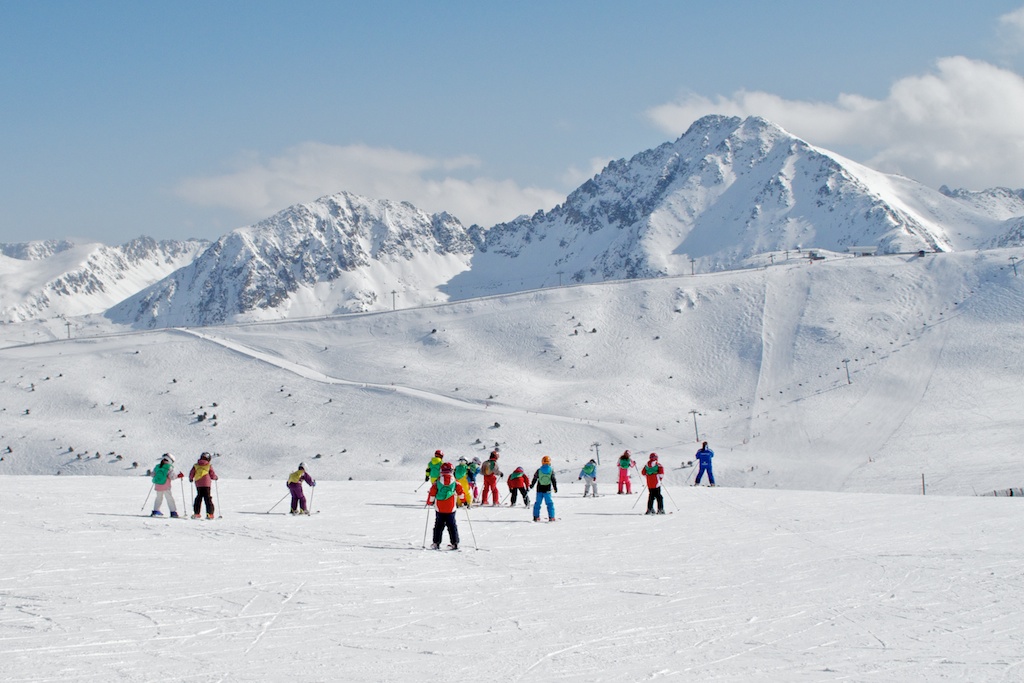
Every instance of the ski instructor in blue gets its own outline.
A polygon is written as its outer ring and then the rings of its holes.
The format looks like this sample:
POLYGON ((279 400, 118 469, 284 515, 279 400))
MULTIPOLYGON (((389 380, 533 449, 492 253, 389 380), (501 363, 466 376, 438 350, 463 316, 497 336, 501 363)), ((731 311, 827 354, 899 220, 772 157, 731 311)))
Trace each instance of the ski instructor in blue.
POLYGON ((707 472, 710 486, 715 486, 715 480, 712 469, 712 459, 714 455, 713 451, 708 448, 708 442, 704 441, 701 448, 697 452, 695 456, 699 462, 699 467, 694 486, 699 485, 703 474, 707 472))

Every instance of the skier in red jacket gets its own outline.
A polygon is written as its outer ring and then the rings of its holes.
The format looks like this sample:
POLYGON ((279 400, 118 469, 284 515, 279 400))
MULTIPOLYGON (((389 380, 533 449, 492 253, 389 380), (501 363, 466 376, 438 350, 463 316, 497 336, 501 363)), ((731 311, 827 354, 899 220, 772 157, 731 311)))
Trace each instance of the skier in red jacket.
POLYGON ((642 473, 645 477, 649 495, 646 514, 650 515, 655 514, 654 507, 656 501, 658 505, 657 514, 665 514, 664 505, 661 489, 661 484, 664 474, 664 468, 658 461, 658 457, 656 453, 651 453, 647 465, 643 468, 642 473))
POLYGON ((467 504, 466 494, 462 486, 454 477, 452 464, 448 463, 443 463, 440 469, 440 475, 430 488, 426 502, 427 506, 434 505, 436 512, 431 549, 439 549, 443 532, 447 527, 451 549, 458 549, 459 537, 456 521, 456 514, 457 504, 467 504))

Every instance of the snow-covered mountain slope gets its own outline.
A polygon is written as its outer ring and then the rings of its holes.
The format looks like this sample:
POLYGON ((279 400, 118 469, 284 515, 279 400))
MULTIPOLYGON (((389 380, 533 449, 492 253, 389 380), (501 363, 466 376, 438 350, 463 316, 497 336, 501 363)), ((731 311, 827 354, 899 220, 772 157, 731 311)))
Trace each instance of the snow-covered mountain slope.
MULTIPOLYGON (((421 474, 427 456, 438 447, 453 455, 485 455, 497 443, 516 460, 552 455, 561 471, 575 476, 582 459, 600 454, 604 463, 625 448, 661 453, 674 467, 692 458, 698 433, 712 442, 721 484, 732 486, 913 493, 926 475, 930 491, 954 495, 1024 484, 1017 442, 1024 424, 1019 408, 1019 350, 1024 342, 1024 290, 1009 268, 1009 250, 982 252, 786 261, 780 253, 774 266, 713 274, 566 287, 418 308, 314 320, 161 331, 13 346, 0 350, 0 473, 136 473, 161 452, 219 452, 218 464, 230 478, 267 477, 299 459, 315 459, 322 478, 409 479, 421 474)), ((676 486, 691 473, 679 469, 668 480, 676 486)))
POLYGON ((221 324, 228 321, 274 319, 392 308, 400 296, 403 307, 443 300, 436 287, 467 267, 473 246, 464 227, 453 217, 445 213, 429 215, 404 202, 372 200, 343 192, 306 204, 296 205, 256 225, 234 231, 214 243, 194 261, 171 276, 112 308, 107 315, 116 322, 142 327, 221 324))
POLYGON ((1024 189, 994 188, 981 191, 974 191, 963 189, 952 189, 942 185, 940 192, 948 197, 958 200, 994 217, 1004 220, 1024 216, 1024 189))
POLYGON ((115 247, 98 244, 76 244, 66 241, 50 241, 0 245, 0 319, 7 321, 22 321, 35 318, 59 316, 79 316, 103 312, 113 305, 158 281, 192 260, 208 243, 198 240, 176 241, 158 241, 143 237, 115 247))
POLYGON ((677 140, 611 164, 556 208, 491 228, 470 270, 456 277, 449 287, 451 294, 472 296, 482 291, 504 292, 562 282, 584 282, 670 275, 733 268, 755 255, 773 251, 817 248, 841 252, 852 246, 876 246, 881 252, 944 251, 982 247, 1002 232, 1002 217, 949 197, 906 178, 883 174, 804 142, 763 119, 710 116, 697 121, 677 140))

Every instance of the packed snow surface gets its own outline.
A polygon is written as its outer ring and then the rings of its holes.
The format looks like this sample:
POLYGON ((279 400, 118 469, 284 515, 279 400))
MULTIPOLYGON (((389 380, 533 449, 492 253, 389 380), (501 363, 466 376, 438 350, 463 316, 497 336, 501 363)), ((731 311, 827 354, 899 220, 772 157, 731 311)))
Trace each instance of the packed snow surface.
POLYGON ((598 471, 602 497, 583 499, 573 470, 560 474, 556 522, 533 523, 525 507, 478 508, 457 513, 462 542, 459 552, 424 550, 424 531, 433 521, 416 482, 320 482, 311 502, 322 513, 303 518, 274 514, 285 509, 283 481, 220 479, 218 520, 144 519, 148 480, 105 477, 11 477, 0 479, 0 529, 4 542, 0 587, 0 679, 7 681, 123 680, 298 681, 638 681, 668 679, 702 681, 1017 681, 1024 672, 1024 621, 1018 608, 1024 582, 1018 540, 1024 507, 1013 499, 771 491, 685 486, 690 470, 671 470, 666 485, 670 515, 647 517, 641 513, 646 495, 615 495, 608 462, 598 471))

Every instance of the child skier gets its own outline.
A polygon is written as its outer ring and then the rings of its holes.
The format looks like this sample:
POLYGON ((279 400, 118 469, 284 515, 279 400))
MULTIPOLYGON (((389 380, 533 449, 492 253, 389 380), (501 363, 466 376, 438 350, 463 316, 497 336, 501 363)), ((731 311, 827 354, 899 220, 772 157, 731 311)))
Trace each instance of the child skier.
POLYGON ((475 500, 479 500, 479 490, 476 482, 477 476, 480 471, 481 463, 479 457, 474 457, 468 465, 467 472, 467 479, 470 489, 467 493, 467 497, 471 496, 475 500))
POLYGON ((580 473, 578 480, 585 480, 585 487, 583 497, 586 497, 592 489, 592 497, 597 497, 597 484, 596 480, 597 472, 597 465, 595 459, 591 459, 585 464, 580 473))
POLYGON ((450 543, 450 548, 454 550, 458 549, 459 541, 459 536, 456 523, 456 510, 457 504, 466 502, 466 496, 461 484, 454 477, 452 464, 445 463, 440 467, 439 478, 431 485, 426 502, 427 506, 434 505, 436 510, 431 549, 439 549, 443 532, 447 527, 450 543))
POLYGON ((439 475, 441 465, 443 461, 443 452, 440 450, 436 450, 432 458, 431 458, 425 471, 425 481, 435 482, 439 475))
POLYGON ((529 506, 530 502, 528 493, 530 486, 530 481, 522 467, 517 467, 509 476, 507 480, 507 484, 510 490, 511 496, 509 506, 515 506, 518 493, 522 496, 524 506, 529 506))
POLYGON ((661 489, 661 484, 664 474, 664 468, 658 461, 658 457, 656 453, 651 453, 649 457, 649 461, 642 471, 646 479, 646 483, 649 494, 646 514, 650 515, 655 514, 654 507, 656 501, 658 505, 657 514, 665 514, 664 505, 661 489))
POLYGON ((170 516, 175 518, 179 516, 177 512, 172 490, 172 483, 175 478, 183 478, 183 473, 175 473, 173 465, 174 457, 166 452, 161 458, 160 462, 154 469, 152 480, 156 494, 153 511, 150 516, 162 516, 161 505, 166 497, 170 511, 170 516))
POLYGON ((299 514, 309 514, 302 484, 303 482, 307 483, 310 487, 316 487, 316 482, 305 470, 304 463, 300 463, 297 470, 289 475, 287 482, 287 487, 292 496, 290 510, 290 514, 294 515, 299 514))
POLYGON ((714 455, 713 451, 708 448, 708 442, 704 441, 701 448, 697 452, 695 456, 700 463, 694 486, 699 485, 703 474, 707 472, 710 486, 715 486, 715 481, 712 469, 712 459, 714 455))
POLYGON ((211 464, 212 456, 205 451, 200 456, 197 462, 190 470, 189 480, 195 484, 197 494, 193 506, 194 513, 192 519, 199 519, 201 507, 204 500, 208 519, 214 519, 214 506, 211 492, 212 482, 219 479, 211 464))
POLYGON ((540 522, 540 511, 542 503, 546 506, 549 521, 556 521, 554 504, 552 497, 552 491, 557 492, 557 483, 554 471, 551 465, 550 456, 542 456, 542 466, 534 473, 531 483, 531 488, 536 487, 537 493, 533 508, 533 514, 534 522, 540 522))
POLYGON ((472 493, 468 481, 469 466, 466 457, 460 457, 456 466, 455 466, 453 474, 455 478, 461 485, 466 495, 466 501, 465 505, 469 506, 472 505, 472 493))
POLYGON ((617 464, 619 472, 618 475, 618 494, 631 494, 631 488, 630 469, 636 465, 632 458, 629 450, 625 450, 618 460, 617 464))
POLYGON ((497 479, 502 476, 497 461, 500 455, 496 450, 491 452, 489 459, 482 464, 481 471, 484 476, 484 489, 481 500, 481 505, 487 505, 489 494, 491 495, 493 500, 492 505, 497 506, 500 502, 497 489, 497 479))

